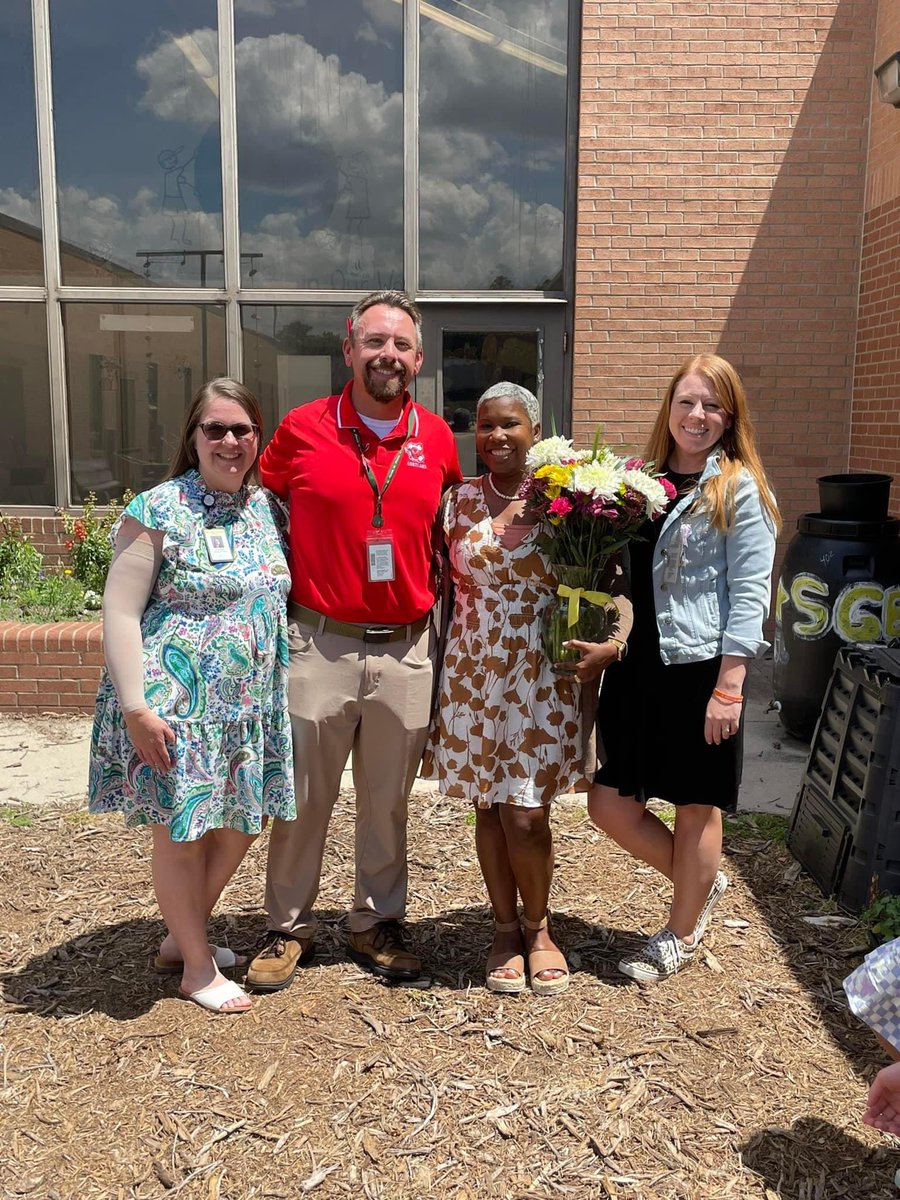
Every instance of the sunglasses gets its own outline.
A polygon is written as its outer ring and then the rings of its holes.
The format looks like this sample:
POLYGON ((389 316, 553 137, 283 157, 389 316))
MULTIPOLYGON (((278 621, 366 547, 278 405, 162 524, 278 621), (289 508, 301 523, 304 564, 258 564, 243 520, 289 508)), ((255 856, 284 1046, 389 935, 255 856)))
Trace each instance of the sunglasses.
POLYGON ((198 426, 208 441, 215 442, 222 441, 228 433, 232 434, 236 440, 249 440, 259 434, 259 430, 256 425, 245 423, 227 424, 217 421, 200 422, 198 426))

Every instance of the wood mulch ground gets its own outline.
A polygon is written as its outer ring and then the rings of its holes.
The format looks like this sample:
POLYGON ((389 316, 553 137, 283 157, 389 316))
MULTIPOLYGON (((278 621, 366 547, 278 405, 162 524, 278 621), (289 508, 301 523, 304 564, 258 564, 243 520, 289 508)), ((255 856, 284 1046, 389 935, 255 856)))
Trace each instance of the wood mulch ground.
MULTIPOLYGON (((726 868, 733 884, 715 917, 704 960, 662 986, 643 988, 616 974, 615 963, 637 933, 656 930, 665 912, 666 886, 592 831, 580 805, 557 808, 556 928, 574 970, 571 990, 557 999, 497 998, 481 986, 490 927, 469 824, 448 804, 419 794, 411 805, 411 939, 435 973, 430 989, 390 988, 362 972, 344 955, 341 919, 352 872, 352 797, 344 797, 335 816, 320 899, 319 957, 287 991, 257 999, 249 1016, 213 1017, 177 997, 177 980, 158 979, 147 966, 162 933, 150 890, 149 836, 65 807, 4 811, 0 832, 0 1196, 63 1200, 176 1197, 216 1200, 287 1197, 442 1198, 790 1198, 796 1200, 894 1198, 895 1142, 859 1124, 867 1082, 881 1061, 871 1036, 846 1011, 840 981, 863 951, 860 927, 819 928, 801 920, 828 907, 780 845, 749 824, 730 836, 726 868)), ((250 952, 263 932, 264 844, 252 852, 214 919, 215 939, 250 952)))

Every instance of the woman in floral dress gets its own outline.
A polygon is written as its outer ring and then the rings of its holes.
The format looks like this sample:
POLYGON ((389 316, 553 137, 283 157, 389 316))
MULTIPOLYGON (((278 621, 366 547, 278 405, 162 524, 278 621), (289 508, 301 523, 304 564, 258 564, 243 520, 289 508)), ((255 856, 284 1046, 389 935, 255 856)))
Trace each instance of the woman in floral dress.
MULTIPOLYGON (((473 803, 476 814, 476 848, 495 917, 495 937, 486 972, 486 987, 497 992, 520 992, 526 987, 524 948, 532 990, 543 995, 562 992, 570 982, 565 958, 555 943, 548 924, 547 907, 553 871, 553 851, 549 812, 553 798, 574 789, 584 775, 580 685, 574 676, 555 676, 540 644, 540 615, 558 587, 547 559, 536 543, 537 529, 517 494, 525 477, 525 455, 540 435, 538 400, 529 391, 512 383, 497 383, 478 400, 475 447, 489 471, 480 478, 463 483, 448 498, 444 520, 455 599, 443 665, 438 722, 424 770, 438 778, 444 795, 473 803), (523 920, 517 919, 518 894, 522 898, 523 920)), ((593 680, 620 652, 621 640, 601 644, 581 644, 578 681, 593 680)), ((619 570, 614 568, 605 590, 621 593, 619 570)), ((613 639, 627 637, 627 622, 621 616, 613 639)))
POLYGON ((104 643, 107 667, 98 694, 92 742, 88 801, 92 812, 122 811, 127 826, 152 825, 154 888, 168 932, 155 963, 160 973, 182 973, 181 992, 212 1012, 238 1013, 250 1007, 248 995, 220 971, 241 961, 227 948, 208 946, 206 928, 209 914, 268 816, 293 819, 292 747, 287 705, 286 600, 290 579, 282 547, 282 514, 277 502, 255 482, 262 433, 259 407, 251 392, 233 380, 219 379, 201 387, 187 415, 179 449, 167 480, 132 500, 110 534, 115 550, 104 595, 104 643))

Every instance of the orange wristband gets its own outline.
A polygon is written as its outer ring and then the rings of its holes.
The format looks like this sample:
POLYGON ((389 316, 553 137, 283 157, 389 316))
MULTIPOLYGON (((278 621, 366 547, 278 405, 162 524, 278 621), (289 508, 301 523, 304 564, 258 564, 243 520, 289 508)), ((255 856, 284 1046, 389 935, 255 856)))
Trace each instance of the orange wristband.
POLYGON ((716 687, 713 690, 713 696, 725 703, 743 703, 745 698, 743 695, 737 695, 726 692, 716 687))

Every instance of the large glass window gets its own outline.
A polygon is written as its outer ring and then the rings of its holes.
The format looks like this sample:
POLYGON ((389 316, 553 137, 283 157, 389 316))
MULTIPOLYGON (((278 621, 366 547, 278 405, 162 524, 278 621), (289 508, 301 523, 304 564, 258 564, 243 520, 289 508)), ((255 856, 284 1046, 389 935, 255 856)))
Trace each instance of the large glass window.
POLYGON ((119 497, 126 488, 139 492, 161 479, 176 447, 186 409, 198 387, 208 379, 225 374, 225 314, 223 306, 98 303, 66 303, 63 308, 67 358, 72 494, 76 502, 92 491, 102 501, 119 497))
POLYGON ((243 333, 244 381, 260 400, 267 439, 281 419, 291 409, 315 399, 340 392, 352 374, 344 362, 342 346, 346 331, 347 309, 300 305, 243 305, 241 309, 243 333))
POLYGON ((5 303, 0 306, 0 395, 2 399, 3 435, 0 439, 0 501, 4 504, 43 505, 52 503, 54 498, 53 462, 48 369, 47 318, 45 305, 36 303, 5 303))
POLYGON ((0 9, 0 111, 3 115, 3 132, 0 138, 0 285, 41 285, 44 281, 37 152, 30 0, 5 0, 0 9))
POLYGON ((420 286, 426 289, 562 289, 568 0, 493 0, 484 12, 461 0, 435 0, 420 5, 420 286))
POLYGON ((148 0, 135 4, 112 0, 51 0, 51 28, 59 210, 63 284, 104 286, 157 284, 193 286, 223 284, 218 65, 215 0, 148 0))
POLYGON ((259 395, 269 432, 290 408, 341 389, 349 376, 342 355, 346 316, 357 296, 377 288, 404 288, 423 302, 425 364, 412 389, 418 404, 442 414, 453 427, 468 471, 476 469, 471 421, 476 396, 497 377, 533 382, 553 418, 562 424, 569 400, 565 332, 570 306, 511 292, 563 292, 564 215, 567 198, 567 48, 578 0, 177 0, 0 0, 0 286, 11 299, 0 303, 0 405, 13 435, 0 446, 0 504, 53 504, 95 493, 101 502, 152 485, 165 472, 187 403, 200 383, 232 367, 259 395), (38 119, 52 112, 55 137, 52 162, 37 143, 38 119), (58 249, 61 289, 42 299, 46 263, 54 279, 58 249), (60 245, 44 244, 47 221, 60 245), (67 447, 53 439, 68 428, 67 447), (31 21, 46 6, 49 21, 31 21))
POLYGON ((286 3, 237 3, 235 13, 236 69, 242 286, 356 289, 403 286, 403 138, 402 7, 393 0, 290 0, 286 3))

